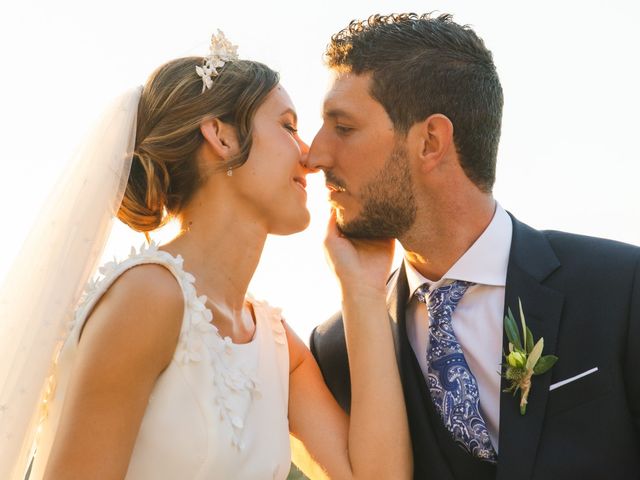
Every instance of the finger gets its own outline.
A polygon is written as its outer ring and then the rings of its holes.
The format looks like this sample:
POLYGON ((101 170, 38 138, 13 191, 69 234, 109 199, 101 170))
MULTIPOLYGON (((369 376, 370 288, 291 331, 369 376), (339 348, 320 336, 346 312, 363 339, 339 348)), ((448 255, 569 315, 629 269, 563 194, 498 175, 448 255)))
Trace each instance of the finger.
POLYGON ((325 243, 332 240, 343 237, 337 225, 336 211, 332 207, 330 216, 327 225, 326 233, 325 238, 325 243))
POLYGON ((327 225, 327 234, 333 233, 337 229, 336 212, 334 208, 331 208, 330 213, 330 214, 327 225))

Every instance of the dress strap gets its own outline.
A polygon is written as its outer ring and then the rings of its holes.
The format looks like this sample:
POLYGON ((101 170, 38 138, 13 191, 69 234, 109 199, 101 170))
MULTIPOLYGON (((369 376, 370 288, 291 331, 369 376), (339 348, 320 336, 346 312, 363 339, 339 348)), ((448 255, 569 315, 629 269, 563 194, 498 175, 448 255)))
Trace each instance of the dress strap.
POLYGON ((183 270, 183 260, 181 256, 173 257, 170 253, 158 250, 158 246, 155 242, 148 245, 144 244, 137 250, 132 247, 128 258, 119 261, 115 259, 104 264, 98 271, 98 275, 89 281, 77 308, 73 319, 68 329, 69 334, 67 340, 77 344, 80 333, 88 317, 98 302, 106 292, 122 274, 134 267, 146 264, 155 264, 162 265, 173 274, 182 290, 185 298, 185 314, 182 328, 184 328, 187 307, 187 297, 185 286, 192 285, 195 280, 193 276, 183 270))
POLYGON ((277 370, 281 389, 282 397, 286 408, 288 403, 289 373, 289 358, 288 343, 281 308, 274 307, 263 300, 257 300, 253 296, 248 295, 249 300, 253 306, 256 313, 256 321, 264 322, 264 331, 265 333, 262 337, 263 344, 262 348, 273 351, 277 362, 277 370))

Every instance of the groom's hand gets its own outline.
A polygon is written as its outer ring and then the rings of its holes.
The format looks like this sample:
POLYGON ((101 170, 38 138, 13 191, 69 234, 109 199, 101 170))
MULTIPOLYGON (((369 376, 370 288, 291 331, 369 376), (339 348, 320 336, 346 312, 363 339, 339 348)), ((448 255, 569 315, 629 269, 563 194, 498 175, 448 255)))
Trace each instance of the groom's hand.
POLYGON ((354 239, 343 236, 337 227, 335 211, 331 212, 324 244, 328 260, 339 280, 343 291, 358 292, 375 294, 385 292, 387 279, 392 265, 395 243, 394 239, 354 239))

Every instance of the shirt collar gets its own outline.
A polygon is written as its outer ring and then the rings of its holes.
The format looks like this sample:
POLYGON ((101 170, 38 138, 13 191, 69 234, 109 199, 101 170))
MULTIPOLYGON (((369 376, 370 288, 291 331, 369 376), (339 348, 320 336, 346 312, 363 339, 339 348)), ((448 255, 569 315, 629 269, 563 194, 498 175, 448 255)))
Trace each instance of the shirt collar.
POLYGON ((439 286, 449 280, 459 280, 472 282, 476 284, 505 287, 513 227, 511 219, 504 209, 496 202, 496 208, 492 220, 485 230, 469 249, 464 253, 441 279, 435 282, 428 280, 417 271, 405 258, 404 260, 408 284, 411 298, 418 287, 425 283, 439 286))

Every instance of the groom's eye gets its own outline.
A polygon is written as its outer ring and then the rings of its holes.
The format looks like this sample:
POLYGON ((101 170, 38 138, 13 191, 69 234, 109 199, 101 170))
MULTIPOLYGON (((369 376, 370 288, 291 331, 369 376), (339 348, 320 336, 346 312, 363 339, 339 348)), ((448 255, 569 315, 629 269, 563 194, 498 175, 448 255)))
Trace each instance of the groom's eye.
POLYGON ((349 133, 353 130, 351 127, 347 127, 342 125, 336 125, 335 128, 336 132, 340 135, 345 135, 349 133))

